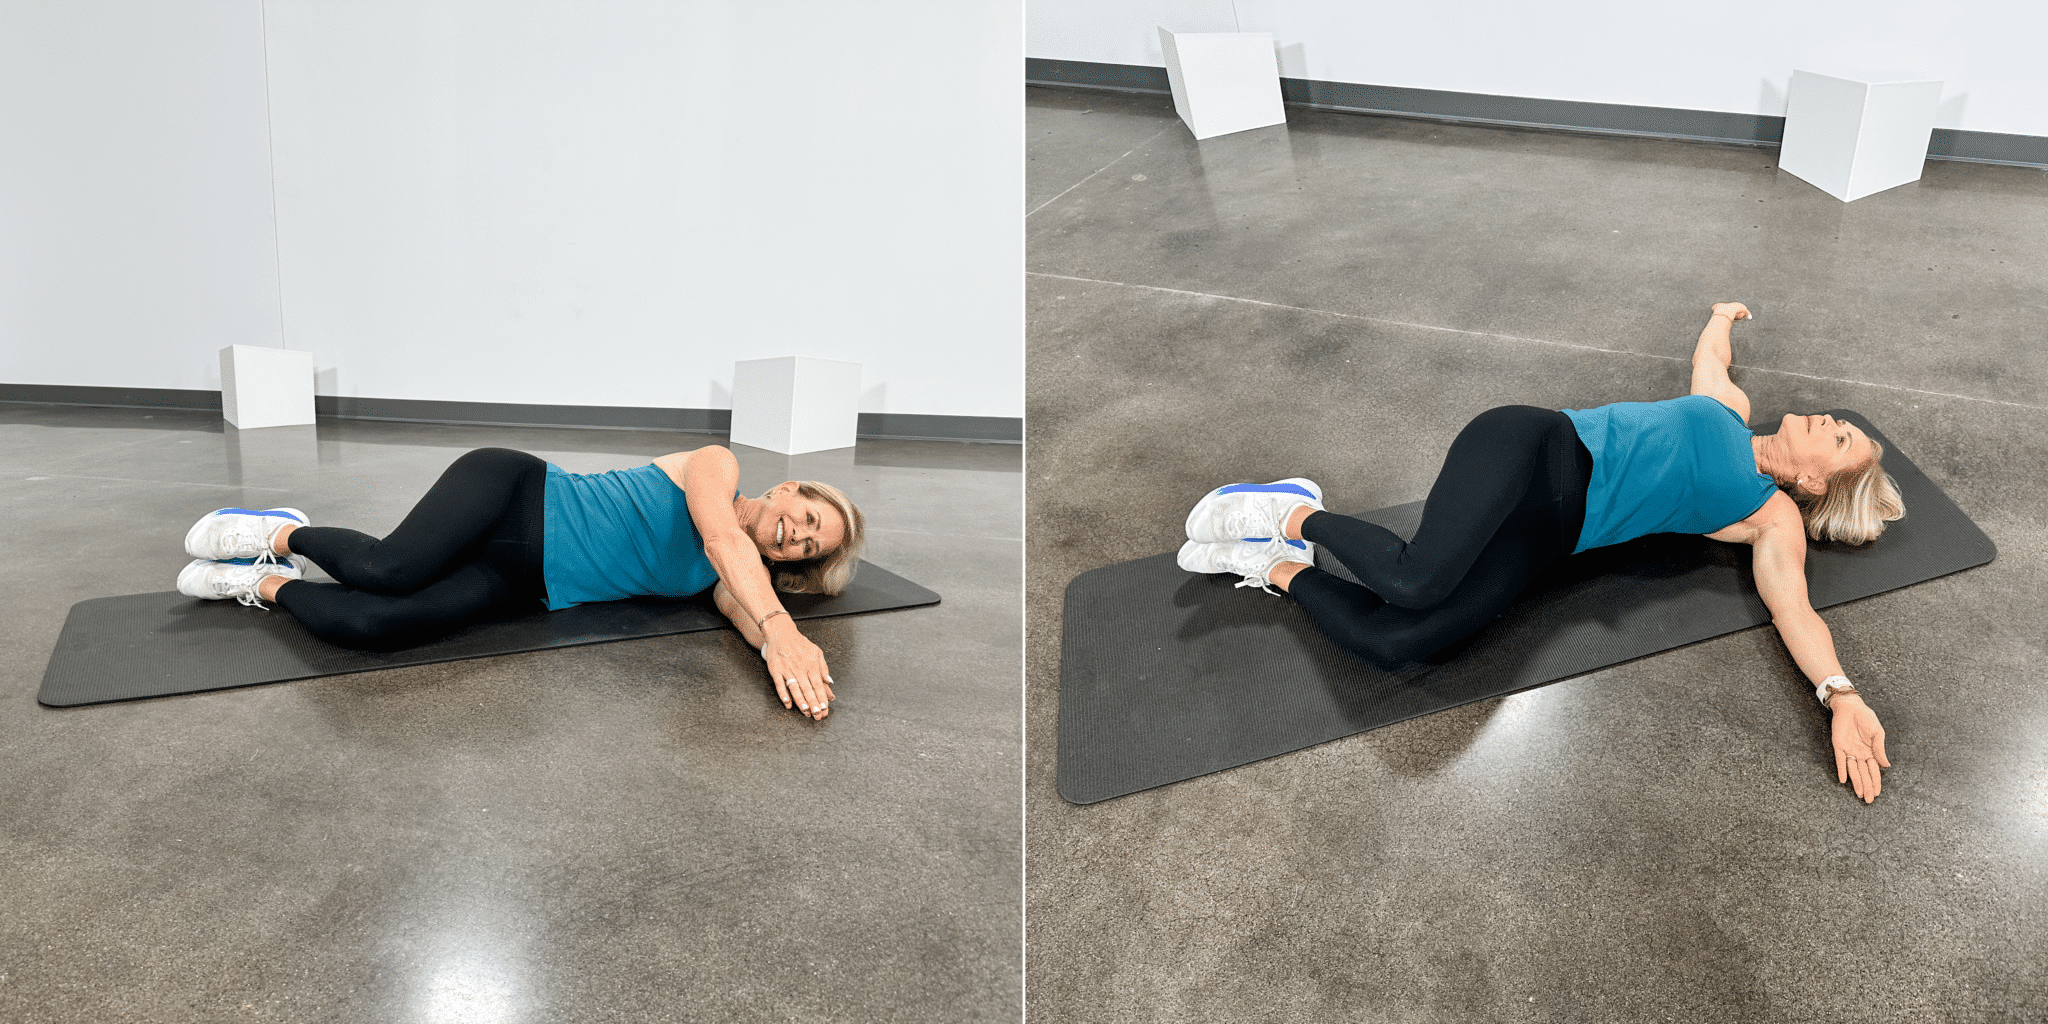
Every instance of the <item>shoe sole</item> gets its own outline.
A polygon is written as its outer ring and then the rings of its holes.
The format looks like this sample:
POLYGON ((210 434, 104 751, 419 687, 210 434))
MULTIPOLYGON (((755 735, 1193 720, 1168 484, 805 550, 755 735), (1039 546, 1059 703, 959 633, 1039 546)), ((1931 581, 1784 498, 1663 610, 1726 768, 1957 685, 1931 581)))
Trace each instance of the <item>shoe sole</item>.
MULTIPOLYGON (((1218 545, 1216 543, 1187 540, 1182 546, 1176 556, 1177 565, 1185 571, 1201 574, 1217 574, 1233 572, 1233 570, 1208 567, 1205 561, 1199 560, 1202 550, 1218 545)), ((1302 556, 1302 560, 1314 565, 1314 548, 1310 542, 1290 539, 1283 542, 1302 556)))
POLYGON ((263 515, 278 513, 287 513, 296 518, 297 524, 301 526, 309 525, 309 521, 305 513, 294 508, 284 508, 258 511, 230 508, 223 508, 205 515, 189 529, 184 542, 186 554, 190 557, 202 560, 219 560, 207 558, 204 552, 195 549, 205 530, 206 526, 213 516, 225 512, 237 512, 242 514, 263 515))
POLYGON ((1321 506, 1322 494, 1318 485, 1306 478, 1289 478, 1265 484, 1242 483, 1223 486, 1211 491, 1200 500, 1190 512, 1184 525, 1184 532, 1189 539, 1207 543, 1218 543, 1247 538, 1226 538, 1215 541, 1205 541, 1196 536, 1195 523, 1202 517, 1206 507, 1212 500, 1227 494, 1249 492, 1274 493, 1289 493, 1308 496, 1317 507, 1321 506))
MULTIPOLYGON (((200 600, 233 600, 233 595, 222 596, 213 594, 209 588, 206 593, 196 594, 187 591, 185 585, 188 575, 198 566, 219 563, 247 566, 256 564, 255 559, 230 559, 218 560, 196 559, 181 570, 177 579, 177 591, 182 595, 200 600)), ((280 559, 275 568, 280 570, 266 574, 284 576, 290 579, 302 579, 304 569, 290 555, 280 559)))

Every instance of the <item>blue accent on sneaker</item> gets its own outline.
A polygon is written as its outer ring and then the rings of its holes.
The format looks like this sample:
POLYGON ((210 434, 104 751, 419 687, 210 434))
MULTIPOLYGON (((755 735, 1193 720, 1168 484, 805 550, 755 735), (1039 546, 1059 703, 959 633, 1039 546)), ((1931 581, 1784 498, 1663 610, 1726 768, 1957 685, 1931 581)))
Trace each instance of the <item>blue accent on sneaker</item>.
POLYGON ((251 510, 236 508, 225 508, 214 511, 213 515, 230 514, 276 517, 303 524, 304 520, 281 510, 251 510))
POLYGON ((1282 483, 1260 484, 1246 483, 1224 486, 1213 493, 1218 495, 1248 492, 1275 493, 1289 493, 1296 494, 1314 501, 1320 500, 1316 494, 1298 485, 1282 483))
MULTIPOLYGON (((1308 543, 1302 540, 1287 539, 1283 541, 1288 545, 1303 550, 1308 550, 1308 543)), ((1242 539, 1248 542, 1259 543, 1267 543, 1273 539, 1269 537, 1249 537, 1242 539)))

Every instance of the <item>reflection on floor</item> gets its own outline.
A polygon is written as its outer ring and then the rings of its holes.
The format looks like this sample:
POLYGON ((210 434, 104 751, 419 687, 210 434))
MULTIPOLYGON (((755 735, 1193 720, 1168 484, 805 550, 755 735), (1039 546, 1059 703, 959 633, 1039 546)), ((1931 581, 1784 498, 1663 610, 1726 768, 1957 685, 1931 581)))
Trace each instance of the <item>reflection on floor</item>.
POLYGON ((1931 162, 1922 181, 1845 205, 1774 168, 1774 150, 1449 125, 1289 109, 1290 124, 1194 143, 1164 97, 1030 90, 1027 643, 1028 988, 1033 1021, 2048 1020, 2048 731, 2048 617, 2038 596, 2048 545, 2048 176, 2037 169, 1931 162), (1450 439, 1472 415, 1499 404, 1575 407, 1684 394, 1691 348, 1713 301, 1744 300, 1759 318, 1735 329, 1736 374, 1766 431, 1786 412, 1853 407, 1880 423, 2001 547, 1992 565, 1825 612, 1847 665, 1889 727, 1894 770, 1869 808, 1834 783, 1822 714, 1772 631, 1764 627, 1173 786, 1079 809, 1053 792, 1062 587, 1079 571, 1175 548, 1188 505, 1218 483, 1308 475, 1341 507, 1375 508, 1424 497, 1450 439))
POLYGON ((344 422, 240 432, 205 414, 0 404, 0 564, 6 564, 0 822, 9 879, 0 909, 0 1020, 217 1021, 1015 1020, 1018 995, 1017 676, 1021 477, 1017 446, 885 441, 797 458, 737 448, 749 494, 794 476, 843 486, 870 518, 869 559, 941 592, 940 606, 806 623, 831 662, 842 700, 824 724, 781 709, 754 653, 730 632, 644 640, 68 710, 35 705, 43 665, 70 604, 89 597, 171 590, 189 522, 214 507, 296 505, 320 523, 386 531, 461 451, 490 445, 526 449, 577 472, 620 468, 719 439, 702 435, 344 422))

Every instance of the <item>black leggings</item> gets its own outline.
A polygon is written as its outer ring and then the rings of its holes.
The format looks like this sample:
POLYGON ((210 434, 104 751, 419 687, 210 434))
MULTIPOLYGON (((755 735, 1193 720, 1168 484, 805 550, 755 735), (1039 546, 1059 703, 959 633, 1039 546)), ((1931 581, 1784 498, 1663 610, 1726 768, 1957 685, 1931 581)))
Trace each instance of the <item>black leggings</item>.
POLYGON ((480 449, 464 455, 453 463, 394 531, 381 541, 353 530, 329 527, 302 527, 287 536, 288 550, 311 559, 339 583, 292 581, 280 586, 275 600, 318 637, 340 646, 387 651, 426 642, 475 622, 537 610, 547 597, 542 573, 546 463, 530 454, 503 449, 480 449))
POLYGON ((1300 571, 1288 590, 1327 636, 1346 650, 1387 670, 1427 657, 1480 629, 1506 608, 1539 572, 1576 549, 1592 462, 1568 416, 1553 410, 1514 406, 1490 410, 1473 419, 1455 439, 1426 501, 1420 527, 1410 542, 1375 524, 1326 512, 1311 513, 1302 524, 1302 537, 1322 546, 1366 585, 1360 586, 1313 567, 1300 571))

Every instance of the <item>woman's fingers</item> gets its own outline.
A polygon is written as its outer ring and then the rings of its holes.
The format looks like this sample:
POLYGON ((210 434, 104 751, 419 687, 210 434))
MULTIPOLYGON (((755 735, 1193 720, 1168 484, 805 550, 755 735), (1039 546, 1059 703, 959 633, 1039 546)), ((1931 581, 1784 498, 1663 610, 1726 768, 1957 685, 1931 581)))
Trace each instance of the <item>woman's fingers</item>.
POLYGON ((785 684, 795 699, 795 709, 808 717, 815 702, 809 684, 801 678, 793 676, 785 680, 785 684))
POLYGON ((783 682, 787 688, 796 698, 796 708, 808 717, 819 718, 829 712, 829 701, 834 699, 829 689, 823 683, 800 677, 791 677, 783 682))
POLYGON ((1838 748, 1836 752, 1838 768, 1838 781, 1850 782, 1856 795, 1867 803, 1872 802, 1881 790, 1880 762, 1874 757, 1866 755, 1851 755, 1838 748))
POLYGON ((835 699, 822 653, 814 644, 805 642, 771 647, 764 651, 779 697, 786 708, 791 708, 813 719, 823 718, 829 711, 829 702, 835 699))

